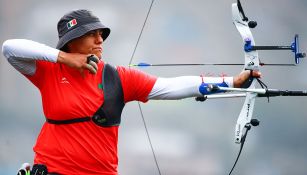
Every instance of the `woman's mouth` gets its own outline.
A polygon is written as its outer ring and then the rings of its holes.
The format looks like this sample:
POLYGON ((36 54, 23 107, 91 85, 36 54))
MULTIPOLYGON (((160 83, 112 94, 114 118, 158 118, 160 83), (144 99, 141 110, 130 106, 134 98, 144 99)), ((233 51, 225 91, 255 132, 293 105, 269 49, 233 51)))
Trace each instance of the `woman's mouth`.
POLYGON ((98 51, 102 52, 102 47, 97 47, 93 48, 94 51, 98 51))

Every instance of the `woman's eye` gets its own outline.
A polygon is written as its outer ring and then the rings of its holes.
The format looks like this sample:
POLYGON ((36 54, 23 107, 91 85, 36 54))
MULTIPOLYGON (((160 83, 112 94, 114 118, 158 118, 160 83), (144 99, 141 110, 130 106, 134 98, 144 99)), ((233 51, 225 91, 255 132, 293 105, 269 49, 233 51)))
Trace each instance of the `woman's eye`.
POLYGON ((90 32, 89 32, 85 35, 90 36, 96 36, 98 34, 100 36, 102 36, 102 31, 92 31, 90 32))

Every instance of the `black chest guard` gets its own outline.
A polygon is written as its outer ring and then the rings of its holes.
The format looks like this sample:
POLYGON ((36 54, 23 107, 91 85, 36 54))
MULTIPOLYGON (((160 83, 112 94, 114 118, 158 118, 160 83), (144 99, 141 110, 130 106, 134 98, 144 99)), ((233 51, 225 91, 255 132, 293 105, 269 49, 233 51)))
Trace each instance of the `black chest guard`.
POLYGON ((107 126, 117 126, 120 124, 121 120, 121 114, 123 109, 125 105, 124 100, 124 96, 120 79, 117 70, 112 66, 108 64, 105 64, 103 75, 102 87, 104 94, 104 102, 102 105, 93 116, 92 119, 94 123, 100 126, 106 127, 107 126))

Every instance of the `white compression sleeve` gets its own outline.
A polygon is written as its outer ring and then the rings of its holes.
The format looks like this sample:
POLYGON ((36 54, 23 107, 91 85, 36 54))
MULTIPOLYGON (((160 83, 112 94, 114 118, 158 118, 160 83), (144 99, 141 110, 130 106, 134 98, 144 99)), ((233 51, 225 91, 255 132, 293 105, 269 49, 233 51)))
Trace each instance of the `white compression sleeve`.
MULTIPOLYGON (((158 78, 153 88, 148 97, 148 99, 163 100, 161 99, 170 100, 182 99, 184 98, 201 96, 203 95, 199 92, 199 88, 202 82, 202 77, 198 76, 181 76, 183 77, 167 78, 158 78)), ((205 77, 204 80, 205 83, 221 83, 224 81, 229 87, 233 87, 233 77, 205 77)))
POLYGON ((35 61, 38 60, 43 60, 52 62, 56 62, 59 52, 59 50, 53 48, 37 42, 29 40, 23 39, 12 39, 4 42, 2 48, 3 55, 7 58, 8 62, 16 69, 23 74, 32 75, 35 73, 36 67, 35 61))

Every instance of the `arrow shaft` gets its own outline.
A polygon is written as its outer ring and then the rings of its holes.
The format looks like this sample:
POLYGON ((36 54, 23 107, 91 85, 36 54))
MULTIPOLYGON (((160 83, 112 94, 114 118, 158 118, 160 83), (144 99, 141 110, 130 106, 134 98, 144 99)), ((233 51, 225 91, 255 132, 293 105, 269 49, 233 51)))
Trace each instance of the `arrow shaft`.
MULTIPOLYGON (((162 64, 154 64, 144 63, 141 63, 137 64, 132 64, 128 66, 131 67, 159 67, 176 66, 241 66, 245 64, 239 63, 181 63, 183 64, 178 63, 162 64)), ((261 63, 258 65, 263 66, 297 66, 294 64, 271 64, 261 63)))

